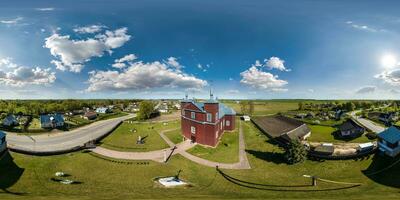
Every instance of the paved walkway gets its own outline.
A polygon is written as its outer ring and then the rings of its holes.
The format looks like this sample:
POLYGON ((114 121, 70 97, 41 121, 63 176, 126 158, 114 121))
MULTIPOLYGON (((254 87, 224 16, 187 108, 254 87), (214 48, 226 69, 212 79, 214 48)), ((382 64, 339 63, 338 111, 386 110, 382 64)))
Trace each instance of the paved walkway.
MULTIPOLYGON (((193 144, 188 140, 185 141, 176 145, 176 148, 172 155, 180 154, 186 158, 201 165, 211 167, 215 167, 217 166, 222 169, 249 169, 251 168, 247 158, 247 155, 245 149, 245 144, 243 131, 242 126, 240 120, 239 139, 239 162, 230 164, 231 163, 220 163, 207 160, 193 155, 186 152, 189 149, 195 146, 195 144, 193 144)), ((164 135, 164 133, 172 130, 167 130, 159 133, 160 135, 166 142, 171 148, 160 150, 148 152, 123 152, 106 149, 102 147, 97 147, 91 150, 96 153, 104 156, 118 159, 133 160, 151 160, 159 162, 164 162, 166 156, 170 155, 172 149, 175 145, 168 137, 164 135)))
POLYGON ((372 121, 367 119, 356 116, 358 115, 355 114, 361 111, 354 111, 350 113, 351 117, 360 123, 367 128, 376 133, 379 133, 385 130, 385 128, 379 125, 378 125, 372 121))
POLYGON ((122 117, 99 121, 93 123, 86 126, 82 127, 69 131, 46 134, 35 135, 33 136, 21 135, 14 133, 7 132, 6 136, 8 148, 12 150, 29 154, 44 154, 49 155, 69 152, 70 151, 76 150, 83 146, 89 141, 98 139, 105 136, 118 126, 123 120, 129 119, 136 116, 133 114, 122 117))

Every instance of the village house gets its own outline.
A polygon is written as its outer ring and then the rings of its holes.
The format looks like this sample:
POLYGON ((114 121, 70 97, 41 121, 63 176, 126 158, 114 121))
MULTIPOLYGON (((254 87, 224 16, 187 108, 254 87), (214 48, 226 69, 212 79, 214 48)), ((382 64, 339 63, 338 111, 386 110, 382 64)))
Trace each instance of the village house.
POLYGON ((210 99, 204 102, 197 102, 193 100, 186 99, 181 101, 181 126, 182 134, 185 138, 197 143, 204 145, 211 146, 215 147, 225 130, 226 131, 231 131, 235 129, 235 117, 236 113, 232 108, 228 107, 222 103, 220 103, 215 99, 214 99, 212 94, 210 94, 210 99))
POLYGON ((89 120, 93 120, 97 118, 97 113, 92 111, 88 111, 90 112, 86 112, 83 116, 84 119, 89 120))
POLYGON ((55 114, 49 114, 41 115, 40 118, 41 128, 60 128, 64 126, 64 116, 61 114, 57 113, 55 114))
POLYGON ((4 132, 0 131, 0 158, 6 150, 7 148, 6 138, 6 134, 4 132))
POLYGON ((110 108, 106 107, 98 107, 100 108, 96 108, 96 113, 104 114, 109 113, 111 113, 112 112, 110 108))
POLYGON ((15 116, 11 114, 9 115, 5 118, 4 118, 2 122, 3 126, 11 127, 14 126, 18 126, 19 124, 19 123, 15 116))
POLYGON ((345 137, 357 137, 363 134, 365 130, 366 129, 352 119, 349 119, 344 122, 344 123, 339 126, 339 130, 340 136, 345 137))
POLYGON ((379 120, 384 123, 387 124, 388 124, 396 120, 397 120, 397 115, 396 117, 395 113, 391 113, 393 112, 389 113, 381 113, 379 116, 379 120))
POLYGON ((391 157, 394 157, 400 154, 400 131, 399 127, 396 126, 392 126, 378 134, 378 146, 380 151, 387 155, 391 157))

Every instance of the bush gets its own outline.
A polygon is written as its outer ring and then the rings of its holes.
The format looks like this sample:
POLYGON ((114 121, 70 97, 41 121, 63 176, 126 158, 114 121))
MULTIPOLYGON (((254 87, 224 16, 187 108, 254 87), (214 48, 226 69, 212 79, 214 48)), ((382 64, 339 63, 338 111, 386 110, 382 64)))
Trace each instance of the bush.
POLYGON ((300 163, 305 161, 307 157, 307 150, 306 148, 300 141, 296 140, 292 140, 288 145, 286 148, 285 155, 285 159, 288 164, 293 164, 300 163))
POLYGON ((373 140, 377 138, 377 134, 372 132, 368 132, 370 133, 365 134, 368 139, 373 140))

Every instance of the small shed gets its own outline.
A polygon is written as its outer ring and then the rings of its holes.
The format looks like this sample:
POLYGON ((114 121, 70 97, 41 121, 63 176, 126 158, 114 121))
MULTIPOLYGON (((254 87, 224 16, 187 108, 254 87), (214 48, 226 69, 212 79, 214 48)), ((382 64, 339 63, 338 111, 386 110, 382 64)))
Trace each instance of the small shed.
POLYGON ((246 115, 242 116, 243 121, 250 121, 250 117, 246 115))

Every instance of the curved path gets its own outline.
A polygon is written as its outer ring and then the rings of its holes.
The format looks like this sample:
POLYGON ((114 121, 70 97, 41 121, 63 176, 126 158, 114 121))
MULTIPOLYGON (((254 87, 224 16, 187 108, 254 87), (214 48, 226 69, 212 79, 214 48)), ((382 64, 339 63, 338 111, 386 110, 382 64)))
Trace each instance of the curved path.
POLYGON ((351 117, 360 123, 367 128, 376 133, 379 133, 385 130, 385 128, 379 125, 378 125, 372 121, 367 119, 356 116, 358 115, 355 114, 361 111, 359 110, 355 111, 352 111, 350 114, 351 117))
MULTIPOLYGON (((245 145, 244 136, 242 128, 241 122, 240 120, 239 141, 239 162, 235 163, 221 163, 207 160, 193 155, 186 152, 189 149, 195 146, 195 144, 193 144, 188 140, 185 141, 176 145, 176 149, 171 155, 180 154, 186 158, 201 165, 204 165, 210 167, 215 167, 217 166, 222 169, 249 169, 251 168, 247 158, 247 155, 245 151, 245 145)), ((130 160, 151 160, 159 162, 165 162, 165 157, 171 154, 172 149, 175 145, 170 139, 163 134, 163 133, 171 130, 167 130, 160 133, 160 135, 166 142, 171 148, 166 148, 166 149, 147 152, 124 152, 116 151, 108 149, 101 147, 97 147, 91 150, 95 153, 108 157, 112 158, 130 160)))
POLYGON ((37 154, 48 155, 64 153, 76 150, 83 146, 89 141, 93 140, 97 140, 107 135, 113 130, 123 121, 127 119, 132 118, 136 116, 135 114, 129 114, 129 115, 117 118, 99 121, 80 128, 75 129, 70 131, 46 134, 34 135, 36 136, 19 135, 15 133, 6 132, 7 143, 9 149, 15 151, 30 154, 37 154))

